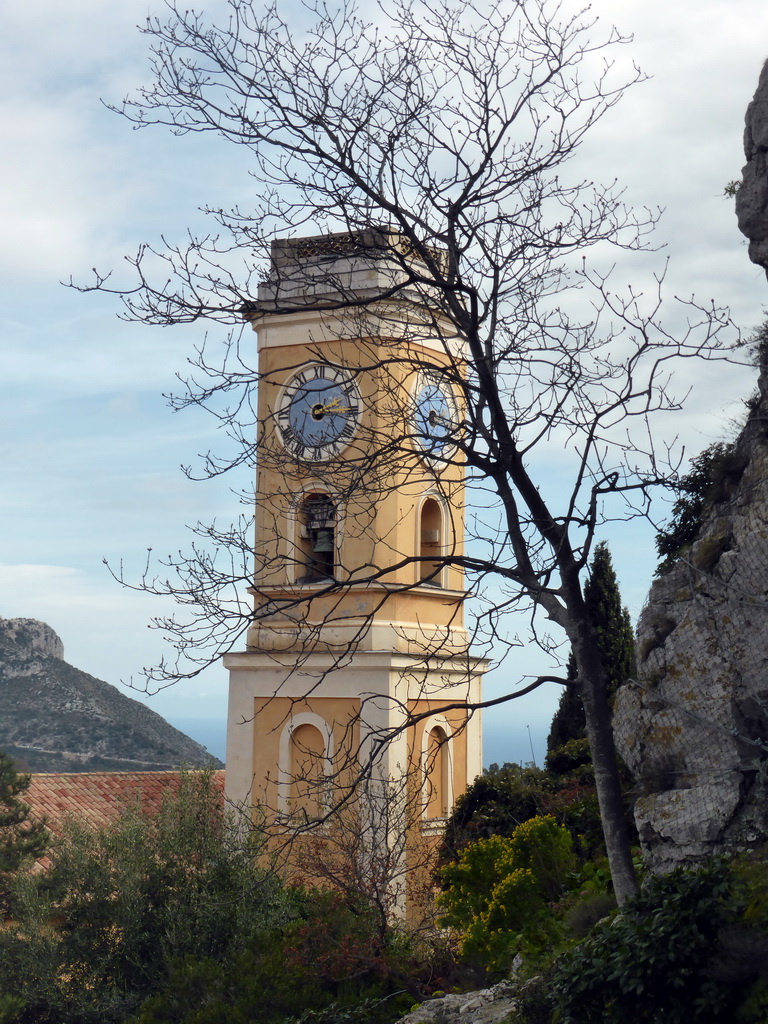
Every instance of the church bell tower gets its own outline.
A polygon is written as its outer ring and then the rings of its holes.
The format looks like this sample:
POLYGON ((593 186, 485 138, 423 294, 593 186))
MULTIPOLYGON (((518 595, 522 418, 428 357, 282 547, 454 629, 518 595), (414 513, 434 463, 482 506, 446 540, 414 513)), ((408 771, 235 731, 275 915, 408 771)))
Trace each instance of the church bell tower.
POLYGON ((464 379, 461 341, 411 280, 408 251, 392 231, 280 240, 273 243, 270 276, 245 312, 258 336, 258 422, 252 622, 244 651, 224 657, 230 676, 226 774, 229 799, 259 809, 260 818, 307 830, 316 822, 321 831, 351 793, 361 793, 360 780, 398 789, 407 805, 408 829, 424 834, 436 833, 456 798, 482 769, 479 703, 483 662, 471 655, 463 618, 464 473, 460 452, 464 379))

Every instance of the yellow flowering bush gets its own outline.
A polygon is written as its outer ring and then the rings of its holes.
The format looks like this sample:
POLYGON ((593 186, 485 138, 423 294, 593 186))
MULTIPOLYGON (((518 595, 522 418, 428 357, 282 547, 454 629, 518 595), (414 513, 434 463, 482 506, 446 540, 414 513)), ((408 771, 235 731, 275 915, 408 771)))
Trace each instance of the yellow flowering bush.
POLYGON ((567 886, 569 878, 578 868, 570 831, 558 824, 553 815, 533 817, 517 827, 510 838, 512 860, 516 866, 531 869, 543 896, 548 900, 555 900, 567 886))
POLYGON ((554 899, 566 888, 568 876, 577 869, 571 835, 550 816, 532 818, 516 828, 511 837, 493 836, 467 845, 456 862, 443 867, 440 873, 444 888, 438 900, 442 924, 456 929, 460 934, 460 952, 463 957, 478 960, 490 970, 505 969, 525 935, 533 930, 548 902, 554 899))

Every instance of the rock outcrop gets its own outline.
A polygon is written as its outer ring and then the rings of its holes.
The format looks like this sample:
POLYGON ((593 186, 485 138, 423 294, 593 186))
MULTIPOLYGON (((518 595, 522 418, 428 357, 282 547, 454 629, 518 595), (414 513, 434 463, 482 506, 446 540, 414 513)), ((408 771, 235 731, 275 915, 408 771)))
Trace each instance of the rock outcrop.
POLYGON ((9 643, 3 645, 6 665, 14 665, 14 670, 19 674, 29 674, 36 670, 40 663, 38 656, 58 658, 64 660, 64 645, 60 638, 48 624, 28 618, 15 618, 13 619, 0 619, 0 632, 9 643))
POLYGON ((0 619, 0 749, 14 757, 27 770, 35 772, 155 771, 220 764, 202 746, 169 724, 160 715, 106 683, 64 662, 62 641, 50 626, 34 619, 0 619))
POLYGON ((618 691, 614 723, 619 751, 635 777, 641 794, 636 802, 635 815, 645 853, 653 870, 664 870, 720 852, 747 848, 768 839, 768 456, 768 367, 763 363, 759 393, 695 542, 652 587, 638 626, 638 680, 618 691))
POLYGON ((518 987, 512 982, 503 981, 490 988, 461 994, 452 994, 428 1000, 402 1018, 399 1024, 500 1024, 510 1018, 516 1007, 515 993, 518 987))
POLYGON ((739 229, 749 240, 749 256, 752 262, 763 267, 768 275, 768 61, 763 68, 753 100, 748 107, 745 120, 744 149, 747 162, 742 171, 742 181, 736 194, 736 211, 739 229))

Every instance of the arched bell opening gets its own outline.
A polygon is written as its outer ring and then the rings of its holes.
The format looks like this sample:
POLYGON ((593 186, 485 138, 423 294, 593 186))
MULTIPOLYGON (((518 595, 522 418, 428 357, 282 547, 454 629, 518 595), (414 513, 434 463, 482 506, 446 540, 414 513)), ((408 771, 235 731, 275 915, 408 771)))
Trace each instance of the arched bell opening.
POLYGON ((298 522, 298 560, 296 582, 301 584, 322 582, 335 579, 336 565, 336 506, 327 494, 313 493, 304 496, 299 507, 298 522))

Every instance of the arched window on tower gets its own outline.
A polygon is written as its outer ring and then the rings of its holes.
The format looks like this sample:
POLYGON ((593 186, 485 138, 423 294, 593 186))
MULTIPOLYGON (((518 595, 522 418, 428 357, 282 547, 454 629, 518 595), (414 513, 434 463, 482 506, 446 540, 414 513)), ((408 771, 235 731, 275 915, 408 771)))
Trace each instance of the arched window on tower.
POLYGON ((336 506, 327 494, 312 493, 304 496, 299 507, 297 548, 299 553, 296 575, 296 582, 301 584, 328 581, 335 577, 336 545, 336 506))
POLYGON ((289 771, 289 789, 288 812, 294 816, 299 815, 309 820, 319 818, 323 813, 325 801, 324 795, 326 783, 326 742, 319 728, 312 724, 304 723, 293 729, 290 736, 289 771))
POLYGON ((430 819, 447 817, 451 810, 452 798, 450 751, 448 745, 448 737, 445 729, 437 724, 428 729, 424 751, 424 764, 426 791, 425 818, 430 819))
POLYGON ((443 515, 441 507, 436 499, 429 497, 424 502, 421 508, 419 527, 419 555, 421 560, 418 567, 420 580, 425 584, 438 587, 442 586, 442 566, 441 557, 443 553, 443 515))

